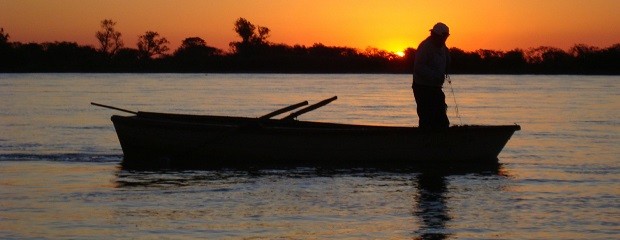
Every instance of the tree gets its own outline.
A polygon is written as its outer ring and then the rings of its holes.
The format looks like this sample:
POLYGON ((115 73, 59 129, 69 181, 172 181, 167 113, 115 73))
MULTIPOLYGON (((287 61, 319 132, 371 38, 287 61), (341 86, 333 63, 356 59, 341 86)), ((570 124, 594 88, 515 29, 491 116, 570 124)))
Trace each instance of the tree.
POLYGON ((109 19, 105 19, 101 21, 101 26, 102 30, 96 33, 96 37, 99 41, 100 45, 99 51, 103 53, 108 53, 106 54, 114 55, 118 50, 124 46, 124 44, 121 38, 122 34, 114 29, 116 22, 109 19))
POLYGON ((573 73, 574 69, 572 66, 572 63, 574 59, 572 56, 561 49, 553 47, 541 46, 541 47, 530 49, 526 54, 527 61, 534 69, 535 73, 556 74, 561 73, 573 73))
POLYGON ((169 49, 166 45, 170 42, 164 37, 160 37, 159 33, 151 31, 147 31, 144 35, 139 36, 139 39, 137 44, 139 53, 143 59, 150 59, 154 56, 158 55, 160 56, 165 54, 169 49))
POLYGON ((583 44, 575 44, 570 50, 569 48, 569 53, 575 57, 580 58, 587 57, 596 53, 600 51, 600 49, 596 47, 583 44))
POLYGON ((4 28, 0 28, 0 70, 1 70, 5 71, 10 69, 9 65, 16 60, 13 59, 14 56, 11 56, 13 51, 8 41, 9 39, 9 34, 4 32, 4 28))
POLYGON ((513 49, 503 54, 502 65, 500 71, 505 73, 518 74, 526 72, 527 67, 525 54, 523 50, 519 49, 513 49))
POLYGON ((127 72, 138 71, 142 70, 140 64, 140 53, 137 49, 131 48, 120 48, 117 52, 112 58, 113 67, 113 71, 122 72, 127 72))
POLYGON ((208 46, 202 38, 198 37, 190 37, 183 40, 181 46, 176 50, 174 54, 175 56, 184 55, 200 56, 204 57, 209 56, 220 55, 222 51, 214 47, 208 46))
POLYGON ((262 49, 266 49, 269 45, 267 38, 269 37, 270 29, 266 27, 256 26, 247 20, 243 18, 239 18, 235 23, 234 31, 242 38, 241 42, 232 42, 229 44, 235 53, 240 54, 251 54, 260 53, 262 49))
POLYGON ((373 47, 367 47, 364 53, 366 57, 375 58, 381 58, 389 60, 393 60, 399 58, 395 53, 373 47))
POLYGON ((100 67, 99 63, 101 63, 101 56, 94 47, 88 46, 81 46, 74 42, 52 42, 48 43, 43 43, 42 45, 45 52, 45 59, 46 63, 41 66, 42 69, 47 71, 62 72, 86 72, 99 71, 100 67))
POLYGON ((208 46, 202 38, 198 37, 190 37, 183 40, 181 46, 174 52, 173 59, 177 65, 177 69, 181 71, 203 71, 214 68, 214 67, 221 58, 219 57, 223 55, 222 51, 214 47, 208 46))
POLYGON ((3 28, 0 28, 0 45, 4 45, 8 44, 8 40, 10 36, 9 35, 8 33, 5 33, 3 28))
POLYGON ((206 46, 206 41, 203 39, 199 37, 190 37, 188 38, 187 38, 182 41, 182 45, 179 47, 183 49, 191 48, 202 47, 206 46))
POLYGON ((30 43, 24 44, 20 43, 16 43, 14 51, 15 53, 10 65, 12 65, 12 71, 23 72, 32 72, 41 71, 42 67, 47 65, 48 62, 45 61, 45 51, 42 45, 37 43, 30 43))
POLYGON ((247 20, 243 18, 239 18, 235 23, 235 27, 234 29, 237 34, 242 38, 242 44, 248 44, 253 35, 256 28, 254 25, 247 20))
POLYGON ((267 38, 269 37, 270 29, 266 27, 258 26, 258 34, 255 34, 252 39, 253 42, 257 44, 268 44, 267 38))

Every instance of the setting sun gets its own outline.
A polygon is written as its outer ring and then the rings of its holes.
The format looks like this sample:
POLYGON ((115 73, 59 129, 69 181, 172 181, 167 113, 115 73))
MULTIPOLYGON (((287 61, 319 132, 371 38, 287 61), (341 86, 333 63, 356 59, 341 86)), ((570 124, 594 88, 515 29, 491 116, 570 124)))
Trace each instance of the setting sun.
POLYGON ((402 51, 397 51, 399 52, 395 52, 396 55, 400 57, 404 57, 405 55, 406 54, 402 51))

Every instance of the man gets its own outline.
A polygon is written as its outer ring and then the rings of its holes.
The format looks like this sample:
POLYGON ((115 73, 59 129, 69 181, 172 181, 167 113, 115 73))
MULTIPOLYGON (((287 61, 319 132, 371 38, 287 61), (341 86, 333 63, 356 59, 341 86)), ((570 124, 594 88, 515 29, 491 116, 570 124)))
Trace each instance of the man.
POLYGON ((413 79, 413 93, 417 106, 417 112, 419 119, 419 127, 429 129, 443 129, 449 127, 449 122, 446 111, 445 95, 442 90, 442 87, 446 77, 447 72, 447 68, 450 62, 449 51, 445 43, 449 35, 449 27, 439 21, 430 31, 430 36, 420 43, 416 51, 414 62, 413 79))

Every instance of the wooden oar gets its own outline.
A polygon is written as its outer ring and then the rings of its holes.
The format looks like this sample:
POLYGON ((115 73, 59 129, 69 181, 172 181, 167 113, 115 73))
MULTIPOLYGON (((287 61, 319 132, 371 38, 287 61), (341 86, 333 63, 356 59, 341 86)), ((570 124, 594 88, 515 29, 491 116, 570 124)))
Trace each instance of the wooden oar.
MULTIPOLYGON (((269 113, 258 118, 260 120, 265 120, 278 115, 298 108, 302 106, 308 105, 308 101, 304 101, 299 103, 285 107, 269 113)), ((322 101, 307 108, 305 108, 293 114, 298 113, 293 118, 306 112, 310 111, 327 104, 332 101, 336 99, 336 97, 322 101), (330 102, 324 102, 328 100, 330 102), (320 104, 323 105, 316 106, 320 104), (315 106, 311 109, 309 108, 315 106), (303 110, 307 110, 303 112, 303 110)), ((138 114, 137 112, 116 107, 97 103, 91 102, 92 105, 106 108, 120 111, 133 114, 138 114)))
POLYGON ((101 104, 93 102, 91 102, 91 105, 102 107, 110 109, 116 110, 133 114, 137 114, 137 112, 124 109, 111 106, 101 104))
MULTIPOLYGON (((302 106, 308 105, 308 101, 304 101, 302 102, 285 107, 264 115, 260 117, 255 121, 251 121, 244 124, 240 124, 235 128, 231 128, 231 130, 223 133, 219 136, 215 138, 211 139, 207 142, 201 145, 209 149, 209 146, 213 146, 216 144, 212 144, 239 133, 244 130, 261 128, 261 122, 270 118, 278 115, 298 108, 302 106)), ((196 148, 194 151, 202 150, 202 148, 196 148)))
POLYGON ((280 120, 292 120, 302 114, 309 112, 326 105, 333 101, 337 99, 337 95, 333 97, 328 99, 326 99, 315 104, 309 106, 298 111, 292 113, 286 117, 285 117, 280 120))
POLYGON ((280 114, 296 109, 302 106, 308 105, 308 101, 304 101, 299 103, 282 108, 267 114, 262 116, 257 119, 262 120, 264 120, 269 119, 280 114))

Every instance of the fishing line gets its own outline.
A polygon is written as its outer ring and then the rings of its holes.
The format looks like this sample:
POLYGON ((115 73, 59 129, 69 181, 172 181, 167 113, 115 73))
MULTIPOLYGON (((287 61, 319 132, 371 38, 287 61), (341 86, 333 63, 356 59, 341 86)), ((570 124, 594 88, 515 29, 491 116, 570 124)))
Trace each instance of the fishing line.
POLYGON ((448 81, 453 98, 454 104, 455 105, 455 109, 456 117, 459 119, 460 125, 463 125, 461 116, 460 115, 457 102, 456 99, 455 93, 452 86, 451 81, 451 80, 450 76, 446 74, 446 78, 448 81))

